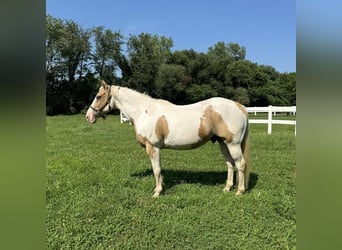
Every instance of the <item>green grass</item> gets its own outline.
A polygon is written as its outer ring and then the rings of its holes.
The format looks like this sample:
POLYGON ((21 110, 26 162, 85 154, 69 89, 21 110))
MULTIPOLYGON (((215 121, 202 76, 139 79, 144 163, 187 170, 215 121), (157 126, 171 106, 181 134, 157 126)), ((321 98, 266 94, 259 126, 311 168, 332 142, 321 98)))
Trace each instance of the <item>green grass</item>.
POLYGON ((46 210, 47 249, 296 249, 296 243, 296 167, 295 156, 296 148, 293 126, 281 125, 274 125, 272 135, 267 135, 267 125, 251 124, 252 168, 249 191, 241 196, 235 197, 235 189, 229 193, 222 192, 227 174, 225 164, 217 143, 209 143, 195 150, 183 151, 161 150, 161 158, 165 192, 158 198, 152 198, 152 192, 155 184, 149 160, 143 148, 136 143, 133 127, 128 124, 120 124, 118 116, 109 116, 106 121, 99 120, 95 125, 87 124, 83 115, 46 117, 47 140, 46 149, 47 175, 46 210))

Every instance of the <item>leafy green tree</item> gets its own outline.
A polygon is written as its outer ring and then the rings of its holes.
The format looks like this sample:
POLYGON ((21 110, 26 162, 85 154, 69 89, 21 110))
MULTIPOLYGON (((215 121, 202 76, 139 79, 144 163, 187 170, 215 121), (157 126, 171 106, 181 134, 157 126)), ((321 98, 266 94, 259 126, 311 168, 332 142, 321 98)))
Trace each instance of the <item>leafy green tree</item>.
POLYGON ((221 61, 225 62, 225 64, 229 64, 229 62, 236 61, 245 60, 246 51, 246 47, 241 47, 239 44, 235 43, 229 43, 227 44, 223 42, 219 42, 208 48, 208 55, 210 60, 214 61, 218 59, 221 61))
POLYGON ((118 69, 118 62, 122 56, 121 47, 123 43, 123 37, 120 32, 113 32, 109 29, 105 29, 104 27, 97 27, 93 29, 95 45, 95 51, 93 55, 93 61, 96 73, 98 73, 101 78, 110 83, 117 82, 116 72, 118 69))
POLYGON ((286 100, 284 105, 296 105, 296 74, 294 73, 283 73, 279 75, 280 76, 276 79, 275 84, 276 88, 282 90, 282 98, 286 100))
POLYGON ((176 64, 181 65, 185 67, 186 71, 187 82, 194 84, 198 84, 207 83, 210 79, 210 74, 207 69, 209 64, 207 55, 204 53, 199 53, 191 49, 188 50, 184 50, 178 51, 173 52, 169 60, 169 64, 176 64))
POLYGON ((81 101, 78 96, 73 95, 78 88, 76 85, 76 81, 82 81, 82 77, 89 75, 90 67, 91 44, 89 40, 90 38, 91 32, 82 28, 81 26, 74 22, 69 20, 63 20, 47 15, 46 22, 46 85, 47 93, 46 97, 47 101, 47 114, 64 113, 73 113, 78 112, 77 105, 79 105, 81 101))
POLYGON ((69 82, 73 82, 77 76, 79 77, 83 75, 88 69, 86 64, 90 57, 90 43, 89 39, 91 34, 89 30, 85 30, 79 25, 73 21, 65 21, 63 33, 60 39, 59 47, 62 59, 67 69, 67 77, 69 82))
POLYGON ((263 87, 257 87, 249 89, 248 90, 248 94, 250 102, 249 106, 267 106, 271 103, 269 103, 269 98, 268 91, 266 86, 261 86, 263 87))
POLYGON ((241 61, 245 59, 246 48, 242 47, 235 43, 229 43, 227 44, 223 42, 218 42, 213 47, 209 47, 207 55, 208 56, 210 77, 222 82, 226 81, 225 80, 225 74, 227 66, 231 63, 235 61, 241 61))
POLYGON ((62 20, 54 18, 47 14, 46 21, 46 77, 49 82, 54 82, 62 79, 65 77, 66 67, 62 62, 63 60, 61 55, 60 46, 60 39, 63 35, 64 29, 64 25, 62 20))
POLYGON ((167 62, 168 64, 172 64, 184 66, 187 70, 188 69, 190 65, 190 61, 193 60, 194 60, 196 52, 193 50, 177 50, 173 52, 172 52, 167 62))
POLYGON ((243 88, 233 88, 232 86, 228 86, 226 87, 222 87, 219 92, 212 87, 213 90, 211 91, 214 93, 218 93, 217 96, 219 96, 233 100, 238 102, 244 105, 248 106, 250 103, 249 97, 247 89, 243 88))
POLYGON ((246 60, 244 61, 237 61, 233 62, 227 66, 225 73, 225 82, 228 82, 230 86, 237 88, 241 87, 247 89, 255 87, 259 87, 265 85, 270 79, 268 75, 261 70, 257 64, 246 60))
POLYGON ((284 83, 286 83, 284 86, 285 89, 288 94, 289 105, 296 105, 296 73, 294 72, 290 73, 285 73, 281 75, 286 76, 285 80, 284 78, 284 83))
POLYGON ((85 111, 89 106, 97 92, 99 87, 98 80, 98 78, 92 73, 88 73, 83 77, 76 80, 70 89, 70 103, 69 107, 70 113, 77 113, 80 111, 86 112, 85 111))
POLYGON ((170 52, 173 45, 172 38, 144 33, 137 35, 131 35, 127 38, 120 33, 101 27, 96 27, 91 30, 83 28, 73 21, 59 19, 46 15, 46 105, 48 114, 65 113, 75 113, 85 109, 90 102, 98 87, 96 78, 101 77, 108 82, 130 87, 142 92, 146 92, 154 97, 163 98, 179 104, 195 102, 214 96, 220 96, 232 99, 246 105, 254 106, 279 105, 296 105, 296 73, 279 73, 272 66, 264 65, 259 65, 245 59, 246 48, 236 43, 219 42, 208 48, 207 53, 199 53, 192 49, 170 52), (123 53, 122 47, 127 47, 127 53, 123 53), (89 43, 92 38, 95 43, 89 43))
POLYGON ((249 94, 252 107, 253 106, 259 106, 276 105, 283 106, 296 105, 296 86, 295 73, 284 73, 279 75, 279 77, 273 81, 268 81, 264 86, 248 89, 249 94))
POLYGON ((215 96, 217 96, 217 94, 209 84, 204 84, 200 85, 198 84, 192 84, 187 90, 186 88, 187 98, 187 102, 190 103, 196 102, 215 96))
POLYGON ((174 103, 179 103, 177 104, 184 103, 185 90, 187 85, 186 70, 184 66, 180 65, 172 64, 162 64, 159 69, 156 79, 156 96, 170 101, 174 103))
POLYGON ((228 43, 226 46, 226 50, 229 56, 235 60, 233 61, 238 61, 245 60, 246 50, 246 48, 242 46, 242 48, 239 44, 235 43, 228 43))
POLYGON ((91 45, 89 40, 91 35, 90 31, 84 29, 74 21, 57 19, 48 15, 46 21, 47 21, 46 28, 47 63, 47 69, 48 73, 53 73, 56 69, 56 76, 61 80, 65 79, 70 82, 73 82, 77 76, 79 77, 86 73, 88 70, 87 64, 90 58, 91 45))
POLYGON ((170 50, 173 45, 172 39, 161 36, 153 35, 145 33, 141 33, 139 36, 131 35, 128 40, 127 44, 128 52, 129 64, 130 64, 132 73, 129 80, 129 86, 134 88, 140 91, 149 93, 150 94, 154 94, 155 90, 155 82, 156 78, 160 65, 167 62, 171 54, 170 50))
POLYGON ((210 63, 207 54, 203 53, 197 53, 195 58, 191 61, 190 68, 190 75, 191 73, 193 79, 193 83, 198 84, 207 84, 212 78, 212 72, 210 72, 210 67, 209 69, 210 63))
POLYGON ((284 89, 278 87, 275 83, 276 82, 271 82, 263 88, 267 98, 268 105, 272 105, 285 106, 289 105, 289 101, 286 96, 284 90, 284 89))
POLYGON ((270 80, 275 81, 280 75, 281 74, 277 71, 276 71, 274 67, 267 65, 259 65, 259 69, 263 72, 269 76, 270 80))

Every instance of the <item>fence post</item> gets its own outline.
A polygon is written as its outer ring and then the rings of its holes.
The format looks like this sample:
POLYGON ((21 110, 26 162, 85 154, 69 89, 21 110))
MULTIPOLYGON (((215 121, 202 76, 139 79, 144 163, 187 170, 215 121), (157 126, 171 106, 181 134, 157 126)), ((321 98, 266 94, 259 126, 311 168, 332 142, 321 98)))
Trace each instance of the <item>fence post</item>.
POLYGON ((272 105, 269 105, 268 108, 268 134, 271 134, 272 132, 272 105))

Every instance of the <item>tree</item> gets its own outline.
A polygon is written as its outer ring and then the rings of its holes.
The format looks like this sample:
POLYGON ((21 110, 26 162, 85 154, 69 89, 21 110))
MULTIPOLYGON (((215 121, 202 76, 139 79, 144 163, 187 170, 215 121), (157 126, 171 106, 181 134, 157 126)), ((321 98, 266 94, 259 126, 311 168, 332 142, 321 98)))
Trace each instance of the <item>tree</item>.
POLYGON ((243 88, 234 88, 230 86, 229 86, 225 88, 224 89, 222 93, 223 97, 236 101, 244 105, 248 106, 250 103, 250 101, 247 89, 243 88))
POLYGON ((188 84, 199 84, 208 83, 209 79, 210 79, 209 74, 207 69, 209 64, 207 55, 204 53, 198 53, 192 49, 187 50, 177 51, 173 52, 169 60, 170 65, 171 64, 183 65, 186 71, 186 76, 188 84))
POLYGON ((127 44, 128 52, 129 63, 131 67, 132 73, 129 80, 129 86, 130 86, 142 92, 146 92, 152 95, 155 94, 155 81, 160 65, 167 62, 171 54, 170 48, 173 46, 173 42, 171 38, 167 38, 163 36, 159 37, 159 36, 145 33, 141 33, 139 36, 131 35, 128 40, 127 44))
POLYGON ((275 84, 276 88, 282 90, 282 98, 286 100, 284 105, 296 105, 296 74, 294 73, 283 73, 279 75, 279 76, 276 80, 274 86, 275 84))
POLYGON ((207 53, 200 53, 192 49, 170 52, 173 45, 172 38, 144 33, 125 37, 120 33, 101 27, 96 27, 90 30, 84 29, 78 24, 73 21, 59 19, 46 15, 46 105, 48 114, 79 112, 88 106, 98 87, 96 78, 101 77, 108 82, 132 88, 158 98, 163 98, 179 104, 184 104, 199 101, 214 96, 226 97, 250 106, 284 105, 296 105, 296 73, 279 73, 271 66, 254 63, 245 59, 246 48, 236 43, 219 42, 208 48, 207 53), (122 47, 126 47, 127 51, 123 54, 122 47))
POLYGON ((259 67, 261 71, 268 75, 271 80, 273 81, 275 80, 279 77, 280 73, 277 71, 276 71, 274 67, 267 65, 260 65, 259 67))
POLYGON ((81 96, 75 95, 79 88, 77 84, 78 81, 82 82, 82 77, 91 74, 89 69, 91 44, 89 40, 91 34, 89 30, 85 30, 74 21, 57 19, 47 15, 46 22, 46 86, 47 112, 48 114, 63 113, 75 113, 79 111, 79 107, 85 104, 81 96))
POLYGON ((54 82, 58 80, 64 79, 66 69, 62 63, 62 58, 60 49, 60 39, 63 35, 64 29, 64 25, 62 20, 54 18, 47 14, 46 21, 46 77, 49 82, 54 82))
POLYGON ((80 77, 87 71, 86 64, 85 64, 90 58, 90 43, 89 39, 91 34, 89 30, 85 30, 79 25, 73 21, 66 21, 64 30, 63 35, 60 39, 60 47, 61 55, 67 68, 67 75, 69 82, 73 82, 77 76, 80 77))
POLYGON ((276 105, 283 106, 296 105, 296 88, 295 73, 284 73, 279 75, 279 77, 273 81, 268 81, 265 85, 258 87, 247 89, 250 97, 251 105, 255 106, 259 106, 276 105))
POLYGON ((77 76, 79 77, 88 72, 87 63, 90 58, 90 52, 91 46, 89 41, 91 33, 89 30, 85 30, 79 25, 73 21, 69 20, 63 20, 54 18, 48 15, 47 18, 46 30, 47 60, 47 71, 58 78, 58 80, 63 80, 65 79, 70 82, 73 82, 77 76))
POLYGON ((197 84, 193 84, 186 90, 187 96, 187 102, 190 103, 196 102, 215 96, 217 96, 217 93, 212 89, 211 85, 207 84, 203 84, 201 85, 197 84))
POLYGON ((211 72, 211 78, 214 78, 219 81, 224 82, 225 80, 225 74, 227 66, 231 63, 237 61, 242 61, 245 59, 245 55, 246 49, 242 47, 235 43, 230 43, 226 44, 223 42, 218 42, 213 47, 209 47, 207 55, 209 62, 209 72, 211 72))
POLYGON ((115 82, 117 78, 116 74, 117 68, 120 62, 120 66, 121 64, 120 59, 122 55, 121 51, 121 47, 123 43, 123 37, 120 32, 113 32, 109 29, 104 29, 104 27, 95 27, 93 31, 95 38, 95 51, 93 55, 93 60, 96 73, 98 73, 101 78, 110 83, 115 82))
POLYGON ((231 86, 235 88, 239 88, 240 87, 248 89, 250 88, 263 86, 270 80, 269 76, 263 72, 257 64, 246 60, 244 61, 235 61, 228 65, 225 71, 225 81, 231 86))
POLYGON ((226 64, 227 64, 232 61, 236 61, 245 60, 246 49, 245 47, 241 47, 239 44, 235 43, 229 43, 227 44, 223 42, 219 42, 208 48, 208 55, 210 60, 214 60, 219 59, 226 62, 226 64))
POLYGON ((170 101, 174 103, 183 104, 184 102, 185 89, 187 85, 186 71, 185 67, 181 65, 171 64, 162 64, 159 69, 156 79, 156 95, 158 98, 162 98, 170 101))

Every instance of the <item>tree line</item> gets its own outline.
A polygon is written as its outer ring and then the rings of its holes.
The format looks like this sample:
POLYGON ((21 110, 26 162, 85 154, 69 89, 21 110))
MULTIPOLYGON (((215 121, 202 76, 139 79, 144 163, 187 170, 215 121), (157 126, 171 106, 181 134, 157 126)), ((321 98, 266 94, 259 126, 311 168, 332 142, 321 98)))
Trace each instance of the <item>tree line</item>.
POLYGON ((172 51, 173 43, 172 38, 146 33, 124 37, 120 31, 113 31, 102 26, 89 29, 84 28, 74 21, 55 18, 47 14, 46 19, 46 111, 47 115, 60 114, 71 114, 80 112, 86 109, 94 97, 99 87, 98 81, 99 77, 112 84, 128 87, 148 94, 153 97, 165 99, 177 104, 185 104, 194 102, 214 96, 220 96, 235 100, 247 106, 290 105, 296 105, 296 72, 280 73, 271 66, 265 65, 259 65, 246 59, 246 48, 236 43, 218 42, 209 48, 206 53, 196 51, 192 49, 172 51))

